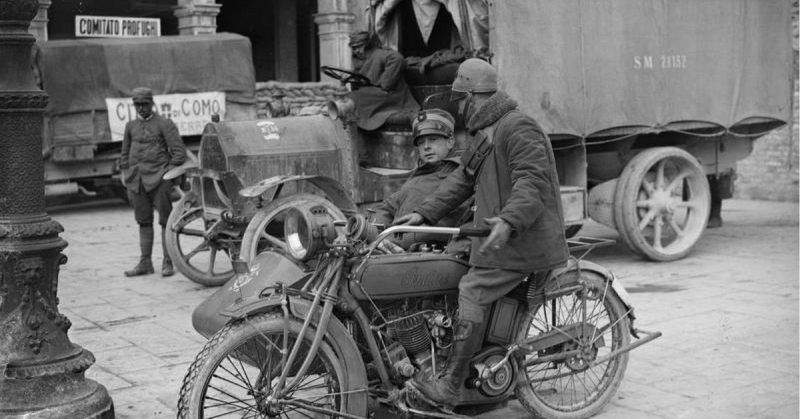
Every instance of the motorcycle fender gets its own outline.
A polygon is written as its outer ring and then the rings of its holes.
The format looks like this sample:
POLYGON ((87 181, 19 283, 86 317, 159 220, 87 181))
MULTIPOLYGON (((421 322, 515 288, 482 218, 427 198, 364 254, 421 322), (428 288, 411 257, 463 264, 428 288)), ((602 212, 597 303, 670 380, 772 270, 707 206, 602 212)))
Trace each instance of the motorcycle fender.
POLYGON ((611 284, 612 289, 623 303, 631 321, 631 329, 635 318, 634 311, 630 296, 619 279, 610 271, 602 266, 592 262, 584 260, 571 261, 565 267, 556 269, 552 272, 551 277, 556 277, 568 271, 576 269, 591 271, 599 275, 611 284))
MULTIPOLYGON (((355 389, 367 389, 365 365, 361 357, 361 353, 350 333, 335 315, 331 315, 327 325, 324 341, 330 346, 342 362, 350 380, 348 388, 355 389)), ((235 304, 223 311, 223 315, 238 319, 252 315, 272 311, 282 311, 284 304, 288 309, 289 315, 295 317, 300 321, 304 321, 311 308, 311 302, 299 296, 289 295, 282 293, 275 293, 267 297, 254 296, 235 304)), ((320 317, 321 310, 318 309, 312 317, 310 325, 316 330, 320 317)), ((366 410, 366 406, 352 405, 356 411, 366 410)), ((347 403, 357 403, 351 401, 347 403)))

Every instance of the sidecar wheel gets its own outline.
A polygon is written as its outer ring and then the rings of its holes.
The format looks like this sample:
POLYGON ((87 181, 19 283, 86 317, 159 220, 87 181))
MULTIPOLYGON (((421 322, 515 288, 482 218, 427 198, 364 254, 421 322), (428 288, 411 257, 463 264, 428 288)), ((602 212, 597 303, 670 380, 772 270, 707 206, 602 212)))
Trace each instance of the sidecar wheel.
POLYGON ((285 242, 283 238, 283 216, 286 209, 304 204, 323 205, 335 219, 344 220, 345 217, 339 208, 323 197, 310 194, 297 194, 279 198, 272 201, 257 212, 248 224, 242 239, 241 251, 240 256, 242 260, 250 262, 262 251, 269 249, 285 252, 285 242))
POLYGON ((593 331, 592 336, 583 337, 578 341, 561 344, 528 355, 519 361, 520 371, 516 389, 516 397, 535 418, 570 419, 587 418, 596 414, 610 401, 621 383, 628 361, 629 353, 623 353, 595 366, 590 366, 592 361, 628 345, 630 341, 629 322, 624 306, 607 281, 598 274, 587 270, 570 270, 557 279, 559 285, 555 288, 548 287, 544 302, 530 309, 518 330, 518 341, 555 329, 563 330, 584 318, 593 331), (580 355, 558 361, 538 362, 539 357, 555 355, 566 350, 584 350, 580 355), (579 288, 580 279, 589 285, 589 292, 573 291, 565 294, 558 289, 579 288))
MULTIPOLYGON (((293 389, 283 396, 276 395, 274 391, 283 369, 281 350, 288 354, 302 329, 302 323, 295 319, 286 320, 278 314, 271 313, 258 315, 230 323, 209 340, 189 368, 180 391, 177 418, 182 419, 230 417, 328 418, 340 416, 327 413, 327 411, 367 417, 367 394, 365 374, 350 371, 343 361, 335 340, 324 339, 305 375, 293 389)), ((314 330, 310 327, 303 338, 303 343, 285 381, 290 383, 303 362, 312 342, 314 330)))
POLYGON ((209 240, 204 235, 207 227, 203 215, 203 210, 196 193, 188 192, 175 203, 168 219, 164 238, 167 252, 177 270, 192 281, 205 286, 221 286, 233 277, 234 273, 228 250, 224 244, 209 240))

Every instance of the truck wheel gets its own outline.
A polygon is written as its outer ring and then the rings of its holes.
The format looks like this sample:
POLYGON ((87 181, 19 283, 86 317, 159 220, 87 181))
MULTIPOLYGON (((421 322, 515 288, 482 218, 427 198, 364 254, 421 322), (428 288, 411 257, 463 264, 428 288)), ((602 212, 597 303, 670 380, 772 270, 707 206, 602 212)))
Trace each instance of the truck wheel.
POLYGON ((182 198, 175 203, 168 219, 165 237, 166 249, 177 270, 192 281, 207 286, 220 286, 233 277, 234 273, 230 259, 230 253, 224 242, 215 240, 209 240, 205 235, 209 223, 203 217, 203 209, 195 192, 187 192, 182 198))
POLYGON ((284 253, 286 245, 283 238, 283 212, 289 208, 307 204, 320 205, 324 206, 335 219, 344 220, 345 217, 339 208, 323 197, 310 194, 298 194, 278 198, 272 201, 256 213, 248 224, 243 236, 240 254, 240 258, 247 262, 252 261, 257 254, 267 249, 277 250, 284 253))
POLYGON ((710 209, 710 191, 704 171, 696 159, 686 151, 673 147, 659 147, 645 150, 636 156, 627 164, 618 181, 614 196, 614 222, 621 239, 634 253, 655 261, 671 261, 685 257, 692 249, 704 230, 710 209))

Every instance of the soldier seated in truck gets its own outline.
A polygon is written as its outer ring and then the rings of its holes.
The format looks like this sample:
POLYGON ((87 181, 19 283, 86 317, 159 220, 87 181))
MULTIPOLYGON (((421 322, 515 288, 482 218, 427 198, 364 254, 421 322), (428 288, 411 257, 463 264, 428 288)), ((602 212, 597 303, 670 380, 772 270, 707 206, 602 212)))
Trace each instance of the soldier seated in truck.
POLYGON ((361 85, 356 83, 352 85, 353 90, 351 96, 354 102, 358 118, 357 123, 358 127, 368 131, 372 131, 382 126, 390 118, 401 120, 407 123, 419 109, 419 105, 413 97, 404 78, 404 63, 403 56, 396 51, 381 47, 379 39, 368 31, 356 31, 351 34, 349 44, 352 50, 354 71, 363 76, 369 81, 370 85, 361 85))

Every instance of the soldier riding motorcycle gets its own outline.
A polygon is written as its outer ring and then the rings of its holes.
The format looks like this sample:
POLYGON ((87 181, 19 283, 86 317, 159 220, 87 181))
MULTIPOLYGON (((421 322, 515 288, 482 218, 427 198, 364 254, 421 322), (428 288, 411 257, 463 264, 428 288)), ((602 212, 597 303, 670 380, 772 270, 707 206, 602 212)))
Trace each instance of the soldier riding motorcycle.
MULTIPOLYGON (((288 257, 272 251, 261 253, 247 268, 237 263, 240 274, 195 310, 194 326, 210 339, 187 371, 180 394, 179 417, 330 417, 367 418, 377 403, 398 415, 421 415, 431 417, 452 417, 455 413, 420 410, 417 395, 404 387, 412 377, 422 381, 441 372, 454 346, 458 283, 469 267, 464 258, 422 245, 405 254, 380 254, 380 242, 403 233, 486 235, 489 231, 427 226, 393 226, 378 234, 375 226, 355 215, 343 227, 320 205, 289 209, 284 224, 288 257)), ((621 283, 609 271, 593 263, 572 258, 567 265, 544 276, 530 276, 490 307, 486 330, 480 336, 480 350, 471 356, 460 381, 456 406, 494 404, 516 397, 535 417, 580 418, 594 415, 610 401, 624 376, 630 350, 661 335, 633 329, 633 308, 621 283), (647 335, 633 344, 629 336, 647 335)))

